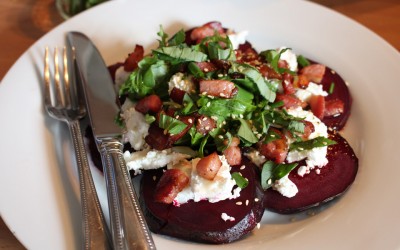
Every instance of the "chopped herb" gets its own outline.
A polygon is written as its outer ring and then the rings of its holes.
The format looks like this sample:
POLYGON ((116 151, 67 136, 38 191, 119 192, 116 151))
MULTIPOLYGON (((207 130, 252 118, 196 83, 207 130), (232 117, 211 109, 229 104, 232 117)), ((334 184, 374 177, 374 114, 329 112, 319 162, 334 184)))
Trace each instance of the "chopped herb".
POLYGON ((171 134, 173 134, 173 135, 181 133, 187 126, 188 125, 179 120, 169 116, 168 115, 160 114, 159 123, 159 127, 166 130, 167 131, 171 134))
POLYGON ((300 66, 305 67, 310 65, 310 62, 302 55, 298 55, 297 57, 297 61, 300 66))
POLYGON ((237 134, 241 139, 252 144, 258 142, 258 140, 257 138, 252 131, 250 126, 246 120, 240 118, 239 120, 241 124, 237 134))
POLYGON ((114 121, 119 127, 123 128, 125 126, 123 118, 122 119, 121 114, 120 112, 115 116, 114 121))
POLYGON ((295 150, 299 151, 308 150, 318 147, 321 147, 328 146, 336 144, 336 142, 325 137, 321 136, 320 136, 313 139, 305 141, 293 142, 295 143, 290 144, 290 150, 295 150))
POLYGON ((287 175, 298 165, 298 163, 282 164, 277 164, 272 161, 269 161, 265 162, 262 168, 261 177, 261 184, 264 190, 265 190, 271 187, 276 180, 278 180, 287 175))
POLYGON ((154 122, 156 120, 155 116, 147 114, 146 113, 145 118, 146 123, 150 124, 154 122))
POLYGON ((242 176, 239 172, 234 172, 230 175, 233 177, 231 178, 235 180, 236 184, 239 188, 243 189, 248 186, 248 182, 249 183, 247 179, 242 176))
POLYGON ((328 93, 331 94, 333 93, 335 87, 335 83, 333 81, 330 85, 328 93))

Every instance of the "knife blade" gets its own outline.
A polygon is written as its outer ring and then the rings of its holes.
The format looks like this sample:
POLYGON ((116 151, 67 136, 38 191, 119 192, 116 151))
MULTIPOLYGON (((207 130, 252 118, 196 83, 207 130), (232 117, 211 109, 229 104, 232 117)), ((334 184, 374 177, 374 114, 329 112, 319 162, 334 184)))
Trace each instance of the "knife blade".
POLYGON ((133 186, 126 166, 122 156, 122 150, 123 144, 119 141, 123 130, 113 121, 119 112, 119 107, 116 102, 117 98, 113 82, 106 65, 99 51, 90 39, 85 35, 79 32, 69 32, 67 35, 67 41, 71 47, 75 52, 77 73, 80 77, 94 138, 101 156, 103 165, 103 171, 106 182, 110 219, 111 231, 114 249, 156 249, 153 240, 139 205, 138 199, 133 186))

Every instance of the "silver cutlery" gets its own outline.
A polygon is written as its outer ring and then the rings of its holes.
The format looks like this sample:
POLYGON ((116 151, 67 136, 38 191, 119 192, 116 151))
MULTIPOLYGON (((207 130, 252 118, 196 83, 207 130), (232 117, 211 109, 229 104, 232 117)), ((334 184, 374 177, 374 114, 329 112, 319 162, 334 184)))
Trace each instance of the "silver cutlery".
POLYGON ((122 156, 122 145, 121 141, 122 129, 114 122, 115 118, 119 113, 119 107, 116 102, 117 98, 113 82, 106 66, 98 50, 88 37, 81 33, 77 32, 69 32, 67 35, 67 40, 72 48, 76 51, 76 55, 77 71, 82 84, 93 133, 96 141, 99 152, 101 153, 103 165, 103 171, 106 181, 110 217, 111 231, 114 249, 155 249, 155 245, 139 205, 138 198, 131 181, 129 173, 122 156))
POLYGON ((79 120, 86 115, 86 110, 84 104, 79 96, 79 89, 77 88, 75 78, 69 73, 74 71, 69 69, 66 48, 63 49, 62 56, 60 56, 57 48, 55 48, 54 53, 53 63, 51 63, 49 50, 46 46, 45 52, 44 69, 44 100, 45 108, 49 115, 55 119, 63 121, 67 123, 70 131, 78 167, 81 201, 83 224, 83 249, 110 249, 108 231, 100 205, 89 166, 82 135, 79 120))

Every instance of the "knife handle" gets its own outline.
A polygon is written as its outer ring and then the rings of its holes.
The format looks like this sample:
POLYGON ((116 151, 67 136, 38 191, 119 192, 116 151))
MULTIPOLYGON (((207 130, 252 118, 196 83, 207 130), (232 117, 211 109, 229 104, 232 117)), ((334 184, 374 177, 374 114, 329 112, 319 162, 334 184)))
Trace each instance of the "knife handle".
POLYGON ((110 217, 111 231, 114 249, 156 249, 156 248, 140 207, 138 199, 131 181, 131 179, 124 160, 122 156, 122 149, 123 145, 115 138, 106 138, 98 141, 101 155, 103 163, 103 167, 106 181, 110 217))
POLYGON ((71 134, 76 157, 78 168, 82 211, 83 243, 83 249, 87 250, 92 249, 111 249, 111 245, 109 239, 109 234, 108 230, 96 191, 88 161, 81 131, 79 120, 73 120, 68 123, 71 134))

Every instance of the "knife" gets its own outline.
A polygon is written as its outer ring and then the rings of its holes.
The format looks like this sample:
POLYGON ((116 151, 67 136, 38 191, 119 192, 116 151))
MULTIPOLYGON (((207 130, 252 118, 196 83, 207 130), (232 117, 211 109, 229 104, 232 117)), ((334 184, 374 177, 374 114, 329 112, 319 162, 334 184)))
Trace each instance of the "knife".
POLYGON ((103 165, 103 171, 106 182, 110 219, 111 231, 114 249, 156 249, 151 235, 140 207, 137 196, 131 181, 129 173, 122 156, 121 129, 114 121, 115 117, 119 114, 119 107, 116 102, 117 98, 112 79, 106 66, 98 50, 90 39, 85 35, 79 32, 69 32, 67 35, 67 41, 71 47, 75 52, 77 73, 81 81, 94 138, 101 156, 103 165))

